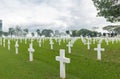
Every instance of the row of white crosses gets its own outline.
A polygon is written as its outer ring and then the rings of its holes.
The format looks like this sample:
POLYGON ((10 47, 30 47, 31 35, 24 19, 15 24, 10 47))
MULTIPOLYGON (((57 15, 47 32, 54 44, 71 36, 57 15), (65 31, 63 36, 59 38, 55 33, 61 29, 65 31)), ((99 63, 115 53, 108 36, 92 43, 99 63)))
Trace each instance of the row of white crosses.
MULTIPOLYGON (((65 57, 65 51, 66 50, 62 49, 60 51, 60 56, 56 56, 56 60, 59 61, 60 61, 60 77, 63 79, 65 79, 66 75, 65 70, 65 63, 70 63, 70 59, 65 57)), ((33 52, 36 50, 34 50, 32 42, 33 42, 33 38, 31 41, 31 43, 28 49, 29 53, 29 61, 33 61, 33 52)), ((101 44, 98 44, 97 48, 93 49, 96 51, 97 51, 98 54, 97 55, 98 60, 101 60, 101 51, 105 51, 103 50, 105 49, 101 48, 101 44)), ((67 46, 68 46, 68 50, 70 54, 71 53, 71 49, 72 45, 70 41, 67 46)), ((17 39, 15 46, 16 50, 16 54, 18 54, 18 50, 19 44, 18 46, 18 41, 17 39)), ((50 42, 51 46, 51 49, 53 49, 52 45, 54 44, 52 38, 50 42)), ((9 44, 10 41, 8 39, 8 43, 10 46, 10 42, 9 44)))

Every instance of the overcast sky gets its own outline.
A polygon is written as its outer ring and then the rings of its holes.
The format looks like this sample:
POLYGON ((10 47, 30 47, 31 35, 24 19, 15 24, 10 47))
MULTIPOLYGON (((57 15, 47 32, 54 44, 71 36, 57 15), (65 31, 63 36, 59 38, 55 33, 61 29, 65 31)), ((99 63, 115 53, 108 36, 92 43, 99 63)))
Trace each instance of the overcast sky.
MULTIPOLYGON (((92 1, 93 0, 0 0, 0 19, 4 20, 3 21, 3 30, 6 31, 7 31, 10 26, 11 28, 11 25, 25 25, 24 28, 28 25, 37 24, 38 26, 35 26, 31 28, 50 28, 67 29, 74 29, 87 28, 91 28, 97 26, 95 27, 100 27, 102 26, 112 24, 108 22, 102 17, 96 17, 97 13, 96 9, 93 4, 92 1), (38 25, 43 25, 41 26, 38 25)), ((32 26, 28 26, 30 27, 32 26)))

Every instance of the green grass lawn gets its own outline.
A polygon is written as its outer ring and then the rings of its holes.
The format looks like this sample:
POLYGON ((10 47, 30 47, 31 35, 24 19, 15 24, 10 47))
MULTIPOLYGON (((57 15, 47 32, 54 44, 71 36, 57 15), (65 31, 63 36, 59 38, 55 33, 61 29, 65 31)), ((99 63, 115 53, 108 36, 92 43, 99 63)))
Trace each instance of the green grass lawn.
POLYGON ((42 46, 43 47, 39 47, 38 44, 39 43, 35 40, 33 44, 33 46, 35 49, 33 62, 29 62, 29 56, 28 49, 30 41, 28 39, 28 43, 26 44, 25 45, 23 40, 22 44, 19 40, 19 53, 17 56, 15 53, 15 41, 12 40, 11 43, 11 48, 10 52, 7 48, 7 45, 5 48, 2 46, 0 46, 0 79, 60 79, 59 74, 59 62, 54 59, 56 58, 54 57, 59 56, 59 49, 65 49, 66 51, 66 57, 71 59, 71 62, 68 64, 66 64, 66 79, 120 79, 120 42, 118 43, 114 43, 113 45, 110 41, 109 45, 105 45, 107 44, 103 41, 102 46, 102 48, 105 48, 105 50, 106 51, 102 52, 102 59, 101 61, 97 61, 97 54, 95 50, 94 52, 94 48, 97 47, 97 44, 92 44, 90 47, 92 48, 89 50, 87 50, 87 45, 83 45, 81 41, 82 40, 77 40, 73 46, 71 55, 68 53, 66 45, 69 42, 63 43, 63 41, 59 47, 58 43, 54 42, 54 49, 52 50, 50 49, 49 40, 46 40, 42 46))

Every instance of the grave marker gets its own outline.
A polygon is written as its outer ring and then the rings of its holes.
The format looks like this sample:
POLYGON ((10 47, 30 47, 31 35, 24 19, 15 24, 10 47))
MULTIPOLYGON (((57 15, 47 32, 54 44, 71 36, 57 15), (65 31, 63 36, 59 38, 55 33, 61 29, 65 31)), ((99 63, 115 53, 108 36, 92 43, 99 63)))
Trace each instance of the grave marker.
POLYGON ((97 51, 97 59, 100 60, 101 60, 101 51, 104 51, 104 48, 101 48, 101 44, 98 44, 96 49, 95 47, 94 50, 97 51))
POLYGON ((8 40, 8 50, 10 50, 10 40, 8 40))
POLYGON ((52 39, 50 39, 51 50, 52 48, 53 50, 53 45, 54 43, 52 39))
POLYGON ((33 53, 35 50, 34 51, 33 46, 32 42, 29 46, 28 50, 29 52, 29 61, 33 61, 33 53))
POLYGON ((18 46, 18 42, 17 40, 15 46, 16 50, 15 48, 16 52, 16 54, 18 54, 18 50, 19 44, 18 46))
POLYGON ((56 56, 56 60, 60 62, 60 78, 65 79, 66 75, 65 70, 65 63, 70 63, 70 59, 65 57, 65 50, 64 49, 60 49, 60 56, 56 56))
POLYGON ((70 42, 67 44, 68 49, 68 53, 71 53, 71 49, 72 45, 70 42))

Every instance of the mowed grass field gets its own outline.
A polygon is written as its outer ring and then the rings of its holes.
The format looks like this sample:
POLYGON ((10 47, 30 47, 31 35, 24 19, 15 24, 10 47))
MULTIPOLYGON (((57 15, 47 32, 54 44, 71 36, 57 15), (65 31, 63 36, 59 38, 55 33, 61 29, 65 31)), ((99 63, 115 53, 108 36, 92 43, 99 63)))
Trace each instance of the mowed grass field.
POLYGON ((60 79, 59 74, 59 62, 54 59, 56 58, 54 57, 59 56, 59 50, 61 49, 65 49, 66 51, 66 56, 68 59, 69 57, 71 62, 68 64, 66 64, 66 79, 120 79, 120 42, 112 44, 113 43, 109 42, 109 45, 106 45, 105 41, 102 42, 102 48, 105 48, 105 50, 106 51, 102 52, 102 60, 100 61, 97 60, 97 52, 93 49, 97 47, 97 43, 95 44, 91 44, 90 49, 91 50, 87 50, 87 45, 83 45, 83 44, 79 38, 74 44, 72 48, 72 53, 70 54, 68 53, 66 45, 68 42, 63 43, 63 41, 62 40, 60 47, 58 44, 54 39, 54 48, 52 51, 50 48, 49 40, 45 40, 45 41, 46 42, 42 43, 42 47, 39 47, 38 43, 35 39, 33 43, 33 47, 35 50, 34 55, 34 59, 31 63, 29 60, 29 54, 28 49, 30 41, 28 40, 27 44, 25 44, 24 39, 21 43, 19 40, 19 53, 17 56, 15 53, 15 41, 13 40, 11 40, 11 48, 10 52, 7 48, 7 41, 6 43, 6 47, 0 46, 0 79, 60 79))

